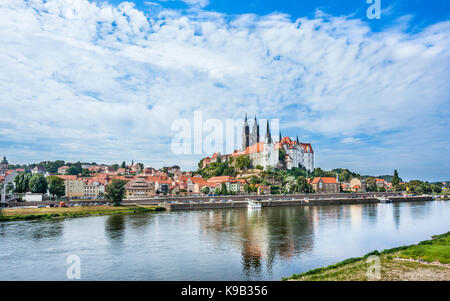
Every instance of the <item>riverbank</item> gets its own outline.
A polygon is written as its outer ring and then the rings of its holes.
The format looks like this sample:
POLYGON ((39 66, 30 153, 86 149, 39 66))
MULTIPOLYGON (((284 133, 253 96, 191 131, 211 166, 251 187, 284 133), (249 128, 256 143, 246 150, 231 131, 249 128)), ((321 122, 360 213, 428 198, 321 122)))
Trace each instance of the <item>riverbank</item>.
POLYGON ((336 264, 321 268, 316 269, 300 274, 295 274, 282 280, 297 281, 367 281, 367 271, 373 264, 373 262, 366 262, 369 256, 374 255, 379 256, 380 262, 380 281, 450 281, 450 231, 444 234, 433 236, 431 240, 426 240, 414 245, 397 247, 398 248, 388 249, 381 252, 375 251, 358 258, 350 258, 336 264))
MULTIPOLYGON (((337 197, 329 198, 324 197, 316 199, 308 198, 301 199, 293 198, 289 200, 260 200, 262 207, 298 206, 314 206, 337 205, 369 204, 375 204, 383 202, 378 198, 372 197, 348 198, 337 197)), ((249 202, 245 201, 236 201, 232 199, 224 199, 222 200, 214 200, 211 202, 178 201, 169 203, 160 203, 168 210, 189 210, 212 209, 246 208, 249 202)), ((433 201, 434 199, 428 196, 412 196, 410 197, 396 196, 389 197, 389 202, 395 203, 406 202, 416 202, 433 201)))
POLYGON ((50 207, 42 208, 8 208, 0 210, 0 221, 22 220, 35 219, 40 219, 60 217, 77 217, 98 215, 119 214, 129 214, 145 212, 153 212, 166 210, 165 208, 160 206, 130 205, 119 206, 103 205, 98 206, 90 206, 68 207, 58 207, 54 208, 50 207))

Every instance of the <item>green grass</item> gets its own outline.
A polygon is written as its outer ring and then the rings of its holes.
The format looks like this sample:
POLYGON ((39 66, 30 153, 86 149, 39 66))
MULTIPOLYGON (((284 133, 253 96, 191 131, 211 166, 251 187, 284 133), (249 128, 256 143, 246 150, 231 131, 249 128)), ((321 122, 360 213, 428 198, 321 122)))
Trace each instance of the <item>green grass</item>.
POLYGON ((393 259, 396 257, 418 259, 430 262, 437 261, 441 263, 450 263, 450 232, 439 235, 433 236, 431 240, 423 241, 416 245, 404 246, 383 250, 382 252, 374 251, 367 254, 361 257, 351 258, 329 266, 315 269, 299 274, 295 274, 289 277, 283 278, 283 280, 306 280, 310 281, 337 280, 366 280, 366 271, 369 265, 365 260, 371 255, 376 255, 380 256, 381 263, 385 274, 388 280, 393 280, 390 278, 399 276, 404 271, 408 271, 428 268, 432 269, 438 267, 434 266, 427 266, 414 262, 400 262, 393 259), (398 276, 391 276, 395 274, 398 276))
POLYGON ((446 264, 450 263, 450 232, 437 236, 434 236, 432 240, 423 241, 416 245, 411 246, 399 254, 399 257, 404 258, 420 259, 424 260, 428 262, 438 261, 442 263, 446 264))
POLYGON ((46 208, 20 208, 4 209, 0 210, 0 221, 22 220, 37 219, 45 219, 59 217, 77 217, 98 215, 117 214, 129 214, 145 212, 153 212, 166 210, 164 207, 156 206, 135 206, 131 205, 123 206, 109 206, 104 205, 100 206, 90 206, 46 208))

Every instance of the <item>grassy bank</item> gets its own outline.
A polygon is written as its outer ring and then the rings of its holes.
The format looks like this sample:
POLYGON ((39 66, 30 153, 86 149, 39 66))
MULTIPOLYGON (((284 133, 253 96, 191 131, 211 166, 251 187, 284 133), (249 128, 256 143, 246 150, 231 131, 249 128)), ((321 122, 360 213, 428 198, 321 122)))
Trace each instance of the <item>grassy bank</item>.
POLYGON ((165 207, 155 206, 132 205, 118 206, 100 205, 102 206, 81 206, 77 207, 37 208, 8 208, 0 210, 0 221, 11 220, 17 220, 38 219, 60 217, 76 217, 97 215, 118 214, 129 214, 143 212, 152 212, 165 210, 165 207))
POLYGON ((371 252, 361 257, 354 258, 350 258, 336 264, 321 268, 316 269, 300 274, 295 274, 282 280, 311 281, 367 281, 367 270, 374 263, 367 263, 366 260, 371 255, 378 255, 380 259, 380 270, 381 280, 385 281, 406 280, 425 280, 429 281, 438 280, 450 280, 450 231, 444 234, 433 236, 431 240, 423 241, 415 245, 397 247, 380 252, 376 251, 371 252))

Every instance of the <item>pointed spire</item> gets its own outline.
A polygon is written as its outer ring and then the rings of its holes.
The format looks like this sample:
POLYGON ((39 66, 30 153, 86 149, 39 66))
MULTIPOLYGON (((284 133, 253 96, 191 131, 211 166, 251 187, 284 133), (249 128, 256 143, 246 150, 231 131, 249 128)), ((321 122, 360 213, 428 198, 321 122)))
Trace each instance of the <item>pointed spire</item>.
POLYGON ((281 130, 279 133, 279 141, 283 140, 282 139, 281 130))
POLYGON ((266 130, 266 134, 265 139, 267 143, 271 143, 272 142, 271 139, 270 129, 269 120, 267 120, 266 130))
POLYGON ((245 122, 247 122, 247 112, 245 115, 245 122))
POLYGON ((299 143, 299 139, 297 134, 296 139, 298 145, 299 143))

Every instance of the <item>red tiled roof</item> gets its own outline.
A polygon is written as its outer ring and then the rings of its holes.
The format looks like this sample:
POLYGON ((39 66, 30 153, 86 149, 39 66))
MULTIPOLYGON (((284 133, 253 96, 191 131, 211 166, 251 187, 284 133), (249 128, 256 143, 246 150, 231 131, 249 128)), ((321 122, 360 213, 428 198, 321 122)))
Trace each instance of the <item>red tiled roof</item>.
POLYGON ((75 175, 55 175, 58 177, 64 180, 76 180, 77 178, 77 176, 75 175))
POLYGON ((337 184, 336 178, 332 177, 315 177, 312 182, 312 184, 316 184, 320 181, 318 180, 322 180, 323 183, 332 184, 337 184))
POLYGON ((208 182, 213 183, 218 183, 227 182, 235 180, 235 179, 231 178, 233 177, 227 176, 216 176, 218 177, 213 177, 207 180, 208 182))

